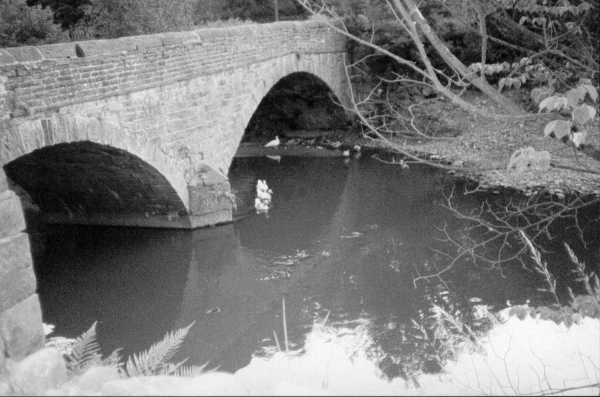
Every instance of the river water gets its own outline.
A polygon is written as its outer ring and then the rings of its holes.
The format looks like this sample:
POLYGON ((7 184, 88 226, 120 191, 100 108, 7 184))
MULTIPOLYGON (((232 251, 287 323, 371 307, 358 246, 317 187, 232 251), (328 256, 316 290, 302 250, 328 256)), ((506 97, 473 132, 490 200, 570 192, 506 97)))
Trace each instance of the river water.
MULTIPOLYGON (((430 274, 449 265, 448 246, 440 229, 445 226, 451 235, 466 230, 467 222, 458 219, 442 205, 452 192, 456 203, 466 209, 476 209, 483 201, 507 198, 493 193, 464 194, 466 182, 458 181, 444 173, 416 164, 405 170, 364 155, 360 158, 322 157, 283 157, 278 161, 262 157, 235 158, 229 175, 238 203, 235 224, 193 231, 52 225, 30 233, 44 321, 56 325, 55 334, 71 337, 78 336, 98 320, 98 339, 105 355, 122 346, 124 355, 142 351, 171 331, 195 322, 179 354, 191 364, 208 364, 232 372, 249 364, 252 355, 284 343, 282 304, 285 298, 287 334, 292 348, 302 348, 305 334, 315 321, 349 325, 368 321, 370 335, 387 358, 406 355, 418 347, 406 341, 412 319, 423 319, 432 303, 468 314, 472 300, 498 309, 531 300, 532 304, 553 302, 551 295, 537 290, 545 286, 541 276, 516 262, 503 265, 502 271, 485 269, 462 259, 440 279, 414 281, 419 275, 430 274), (267 214, 257 214, 253 208, 256 180, 265 179, 273 192, 272 207, 267 214)), ((562 245, 550 246, 549 262, 564 264, 553 268, 557 277, 573 280, 562 245)), ((598 241, 584 249, 572 242, 587 261, 599 262, 598 241)), ((379 365, 389 377, 402 375, 394 360, 380 360, 379 365)), ((470 237, 477 239, 479 231, 474 229, 470 237)))

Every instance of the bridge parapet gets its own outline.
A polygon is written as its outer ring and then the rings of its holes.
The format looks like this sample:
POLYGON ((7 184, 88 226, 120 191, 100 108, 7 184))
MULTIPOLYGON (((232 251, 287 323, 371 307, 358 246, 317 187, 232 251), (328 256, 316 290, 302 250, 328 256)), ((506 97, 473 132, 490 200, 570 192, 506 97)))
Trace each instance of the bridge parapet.
POLYGON ((169 33, 113 39, 0 49, 0 118, 37 114, 67 106, 167 85, 196 77, 209 75, 258 63, 289 54, 344 52, 345 39, 322 22, 309 21, 305 22, 283 22, 261 25, 257 24, 234 27, 169 33))

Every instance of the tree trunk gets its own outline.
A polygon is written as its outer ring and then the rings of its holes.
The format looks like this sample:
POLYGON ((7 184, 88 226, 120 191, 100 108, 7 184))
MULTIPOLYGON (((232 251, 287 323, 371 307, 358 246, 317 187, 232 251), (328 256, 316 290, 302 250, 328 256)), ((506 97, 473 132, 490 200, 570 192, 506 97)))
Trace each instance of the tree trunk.
POLYGON ((525 111, 515 103, 502 95, 482 78, 473 73, 455 56, 450 52, 448 48, 439 38, 422 15, 417 7, 412 0, 403 0, 406 4, 412 18, 417 24, 430 42, 447 64, 456 70, 461 76, 467 80, 495 102, 502 106, 505 110, 515 115, 524 115, 525 111))

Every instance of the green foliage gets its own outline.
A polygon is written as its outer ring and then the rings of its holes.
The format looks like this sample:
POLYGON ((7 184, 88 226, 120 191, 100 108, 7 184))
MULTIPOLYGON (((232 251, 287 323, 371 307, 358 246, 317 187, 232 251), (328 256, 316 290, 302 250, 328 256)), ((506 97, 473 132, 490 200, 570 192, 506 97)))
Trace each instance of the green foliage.
POLYGON ((71 354, 66 357, 67 367, 70 374, 75 375, 81 374, 90 367, 99 365, 101 363, 102 359, 100 352, 100 348, 96 341, 96 328, 97 322, 95 322, 88 331, 84 332, 81 336, 77 338, 75 343, 72 348, 71 354))
POLYGON ((66 357, 68 371, 70 376, 76 376, 81 374, 91 367, 96 366, 112 366, 123 377, 151 376, 156 375, 170 375, 191 377, 196 376, 204 372, 206 365, 200 366, 182 366, 186 360, 175 364, 168 362, 173 358, 194 322, 186 327, 167 334, 163 340, 153 345, 147 350, 139 354, 135 354, 129 358, 124 368, 121 362, 120 349, 115 350, 107 357, 103 359, 100 351, 100 347, 96 341, 96 322, 90 329, 77 338, 70 353, 66 357))
MULTIPOLYGON (((489 76, 500 75, 506 76, 501 78, 498 83, 500 93, 505 87, 509 88, 513 87, 519 89, 523 85, 527 83, 536 85, 543 84, 553 85, 554 81, 550 72, 544 64, 539 62, 534 62, 530 57, 525 57, 516 62, 511 63, 505 62, 491 64, 487 63, 484 69, 484 73, 489 76)), ((479 62, 469 65, 469 70, 473 72, 481 72, 481 63, 479 62)))
MULTIPOLYGON (((225 0, 223 3, 224 12, 230 17, 244 19, 248 19, 259 22, 270 22, 274 21, 275 12, 274 9, 274 0, 225 0)), ((295 0, 278 0, 278 11, 280 19, 303 19, 307 16, 304 8, 295 0)))
POLYGON ((54 24, 52 12, 50 8, 43 8, 39 6, 28 7, 26 0, 0 0, 0 47, 12 47, 56 42, 61 40, 62 36, 62 30, 59 25, 54 24))
POLYGON ((550 153, 546 151, 537 151, 532 147, 530 147, 517 149, 511 156, 507 169, 510 170, 514 167, 517 174, 520 174, 529 168, 544 171, 550 170, 550 153))
POLYGON ((89 4, 83 7, 84 17, 73 29, 82 29, 88 31, 91 38, 115 38, 119 37, 163 32, 189 30, 194 26, 193 13, 195 4, 190 0, 173 1, 169 0, 89 0, 89 4))
POLYGON ((575 147, 579 147, 585 140, 588 134, 584 125, 593 120, 597 113, 595 108, 585 103, 587 96, 595 103, 598 98, 598 92, 588 79, 580 81, 577 87, 571 89, 564 94, 550 96, 540 102, 539 107, 540 112, 544 110, 561 112, 566 113, 570 116, 570 120, 554 120, 548 123, 544 129, 544 135, 549 136, 553 134, 557 139, 567 138, 575 147))
POLYGON ((84 16, 82 7, 88 4, 88 0, 27 0, 28 5, 39 5, 43 7, 50 7, 54 15, 54 19, 55 23, 60 24, 63 29, 68 29, 79 21, 84 16))
POLYGON ((193 323, 189 326, 167 334, 162 341, 154 344, 147 350, 139 354, 135 354, 128 359, 125 369, 129 377, 138 376, 147 376, 159 374, 168 375, 174 374, 183 363, 173 364, 167 362, 174 356, 187 334, 193 323))

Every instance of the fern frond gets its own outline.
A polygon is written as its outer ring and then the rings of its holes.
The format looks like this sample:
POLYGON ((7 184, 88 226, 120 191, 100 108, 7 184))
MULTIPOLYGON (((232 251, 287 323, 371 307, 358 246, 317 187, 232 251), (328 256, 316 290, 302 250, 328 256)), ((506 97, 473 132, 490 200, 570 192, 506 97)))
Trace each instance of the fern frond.
POLYGON ((195 377, 211 371, 205 371, 206 365, 207 367, 208 363, 205 364, 200 366, 192 365, 194 366, 181 366, 173 373, 175 376, 184 377, 195 377))
POLYGON ((174 375, 183 365, 188 359, 187 357, 186 359, 178 363, 167 363, 161 368, 160 375, 174 375))
POLYGON ((128 359, 126 366, 126 371, 129 377, 140 376, 149 376, 157 374, 161 372, 171 358, 173 358, 188 332, 195 322, 186 327, 170 333, 167 333, 164 339, 160 342, 154 344, 147 350, 139 354, 135 354, 128 359))
POLYGON ((77 375, 83 373, 87 368, 100 363, 101 359, 100 347, 96 341, 96 328, 97 322, 94 322, 90 329, 77 338, 75 343, 72 348, 71 354, 66 357, 67 367, 71 375, 77 375))

